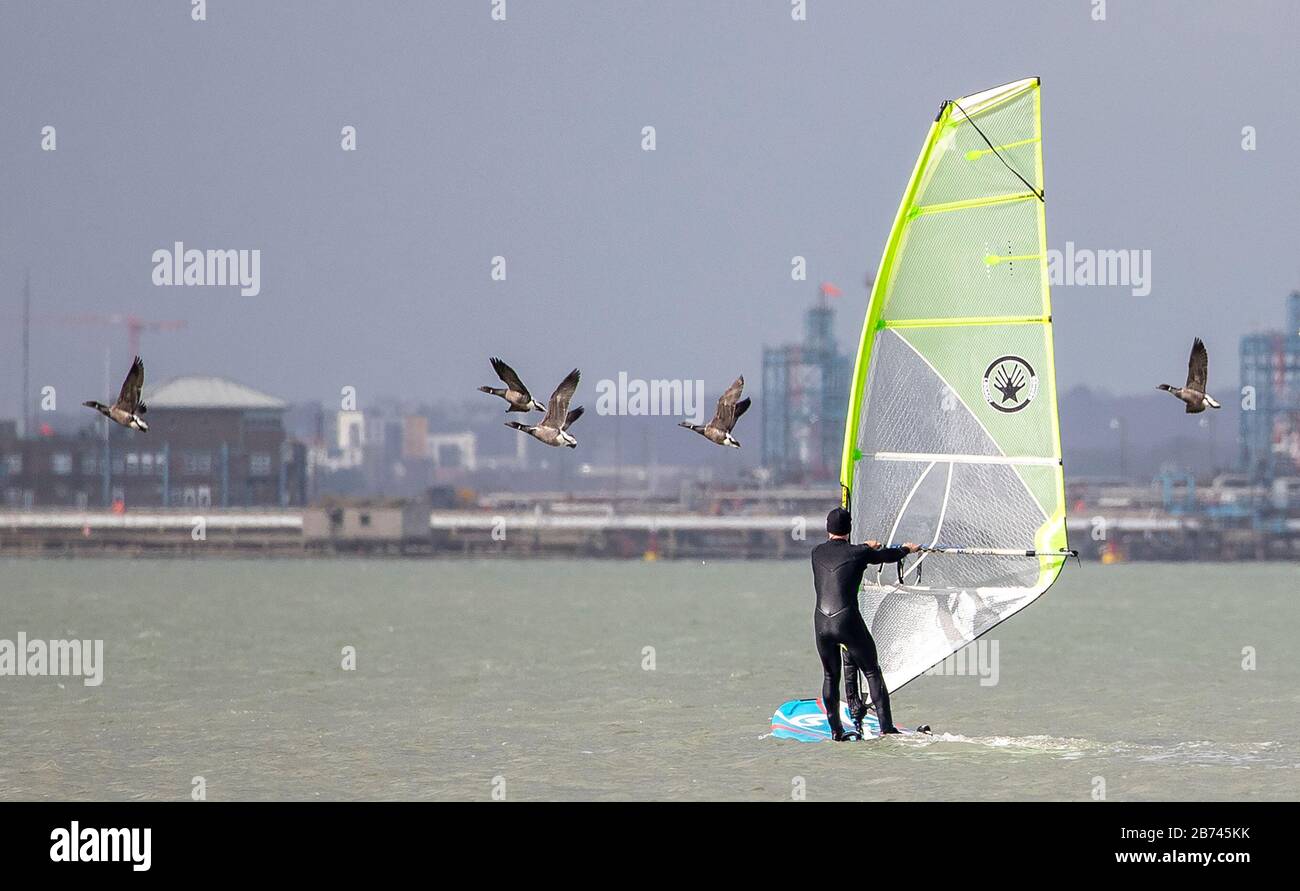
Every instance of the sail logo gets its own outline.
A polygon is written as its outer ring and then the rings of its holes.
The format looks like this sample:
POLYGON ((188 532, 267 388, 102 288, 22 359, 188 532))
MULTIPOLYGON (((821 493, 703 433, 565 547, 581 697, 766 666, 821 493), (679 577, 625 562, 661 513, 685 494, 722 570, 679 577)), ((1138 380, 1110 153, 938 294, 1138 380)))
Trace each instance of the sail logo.
POLYGON ((1039 384, 1037 376, 1029 362, 1019 356, 1005 355, 994 360, 987 368, 983 376, 982 391, 985 399, 992 408, 1003 413, 1015 413, 1027 407, 1037 395, 1039 384))

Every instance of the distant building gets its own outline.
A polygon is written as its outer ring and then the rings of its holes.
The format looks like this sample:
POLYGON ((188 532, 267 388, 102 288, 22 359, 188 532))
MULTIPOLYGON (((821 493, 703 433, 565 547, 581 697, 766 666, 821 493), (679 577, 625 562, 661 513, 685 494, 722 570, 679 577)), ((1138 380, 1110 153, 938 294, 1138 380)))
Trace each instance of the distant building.
POLYGON ((240 384, 217 377, 181 377, 145 391, 149 433, 135 432, 98 419, 75 436, 50 435, 18 439, 0 435, 0 497, 8 507, 109 507, 120 502, 123 506, 214 507, 267 506, 301 504, 306 496, 305 448, 287 439, 282 422, 285 402, 240 384))
POLYGON ((427 434, 427 447, 435 468, 471 472, 477 470, 477 437, 474 432, 467 432, 427 434))
POLYGON ((366 420, 362 411, 338 411, 336 418, 336 447, 341 456, 342 467, 359 466, 362 462, 363 454, 366 443, 366 420))
POLYGON ((514 455, 510 456, 499 455, 491 456, 479 456, 475 454, 474 460, 476 469, 496 471, 504 470, 512 473, 529 470, 529 437, 520 434, 513 439, 514 455))
MULTIPOLYGON (((1240 418, 1242 468, 1255 480, 1265 480, 1300 474, 1300 291, 1293 291, 1287 299, 1287 327, 1286 331, 1251 334, 1242 338, 1240 347, 1241 385, 1253 389, 1254 410, 1243 407, 1240 418)), ((1248 399, 1252 391, 1244 391, 1248 399)))
POLYGON ((429 428, 429 422, 427 417, 419 414, 405 416, 402 421, 402 450, 401 457, 408 460, 413 459, 425 459, 430 457, 429 428))
POLYGON ((761 461, 777 481, 823 481, 838 478, 853 361, 851 357, 840 353, 834 337, 834 311, 828 303, 828 286, 823 285, 818 303, 806 311, 803 343, 763 348, 762 423, 761 461))
POLYGON ((303 517, 303 541, 309 549, 319 549, 399 552, 413 546, 428 545, 430 538, 430 512, 428 504, 411 501, 361 501, 354 502, 334 502, 312 507, 306 510, 303 517))
POLYGON ((362 468, 367 446, 367 429, 382 434, 382 430, 375 431, 375 423, 368 423, 365 414, 359 411, 322 411, 321 427, 325 433, 309 447, 308 460, 309 466, 308 475, 314 482, 323 476, 362 468))

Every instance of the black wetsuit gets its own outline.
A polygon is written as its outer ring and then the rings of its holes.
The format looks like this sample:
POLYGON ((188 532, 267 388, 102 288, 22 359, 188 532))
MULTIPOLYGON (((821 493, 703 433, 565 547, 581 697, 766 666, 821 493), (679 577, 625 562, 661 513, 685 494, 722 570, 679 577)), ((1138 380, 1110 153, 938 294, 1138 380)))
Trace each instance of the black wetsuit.
POLYGON ((875 549, 864 545, 853 545, 844 540, 831 539, 812 550, 812 564, 817 601, 814 617, 815 641, 824 672, 822 697, 831 729, 838 738, 844 732, 839 715, 839 691, 841 672, 840 646, 846 649, 845 663, 852 666, 852 682, 849 686, 850 701, 859 699, 855 671, 862 670, 883 733, 894 731, 888 693, 885 688, 875 646, 858 607, 858 594, 867 565, 897 563, 908 553, 904 548, 875 549))

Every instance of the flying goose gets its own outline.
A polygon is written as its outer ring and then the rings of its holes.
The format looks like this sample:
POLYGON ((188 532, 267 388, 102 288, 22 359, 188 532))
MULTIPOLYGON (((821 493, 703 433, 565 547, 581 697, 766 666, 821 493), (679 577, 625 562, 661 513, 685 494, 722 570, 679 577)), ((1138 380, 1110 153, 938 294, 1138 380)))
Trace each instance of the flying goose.
POLYGON ((731 431, 737 421, 750 406, 751 401, 748 397, 738 402, 737 400, 744 387, 744 379, 742 375, 736 379, 718 400, 715 416, 705 427, 684 422, 679 422, 679 426, 695 431, 716 444, 740 449, 740 443, 732 437, 731 431))
POLYGON ((551 394, 544 419, 536 425, 528 425, 513 421, 506 422, 506 426, 519 430, 552 447, 566 446, 575 449, 578 441, 568 432, 568 428, 582 416, 584 409, 580 406, 569 412, 568 407, 579 381, 580 371, 574 368, 551 394))
POLYGON ((141 358, 137 355, 122 385, 118 400, 111 406, 106 406, 96 401, 85 401, 84 406, 93 408, 119 425, 144 432, 148 431, 148 426, 141 416, 146 413, 147 407, 141 399, 141 394, 144 377, 144 367, 141 358))
POLYGON ((1206 392, 1208 372, 1208 357, 1206 349, 1201 339, 1197 337, 1194 341, 1189 359, 1187 382, 1184 387, 1179 388, 1164 384, 1158 385, 1158 389, 1166 391, 1186 403, 1185 413, 1201 413, 1208 407, 1218 409, 1222 405, 1206 392))
POLYGON ((546 411, 544 407, 533 398, 514 370, 500 358, 492 357, 490 361, 499 378, 506 384, 506 388, 495 388, 481 385, 478 390, 504 399, 509 405, 506 412, 546 411))

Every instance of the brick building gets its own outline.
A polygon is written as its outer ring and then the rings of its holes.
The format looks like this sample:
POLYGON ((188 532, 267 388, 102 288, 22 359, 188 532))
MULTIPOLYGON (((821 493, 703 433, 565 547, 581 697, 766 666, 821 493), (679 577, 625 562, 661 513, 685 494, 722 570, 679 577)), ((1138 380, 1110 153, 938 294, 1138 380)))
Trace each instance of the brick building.
POLYGON ((99 419, 76 435, 18 438, 0 429, 0 501, 11 507, 106 507, 121 501, 125 506, 214 507, 272 506, 304 503, 306 486, 305 448, 287 439, 282 421, 285 402, 246 386, 217 377, 182 377, 145 390, 149 433, 129 430, 99 419))

